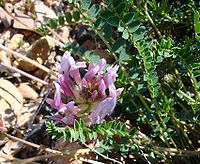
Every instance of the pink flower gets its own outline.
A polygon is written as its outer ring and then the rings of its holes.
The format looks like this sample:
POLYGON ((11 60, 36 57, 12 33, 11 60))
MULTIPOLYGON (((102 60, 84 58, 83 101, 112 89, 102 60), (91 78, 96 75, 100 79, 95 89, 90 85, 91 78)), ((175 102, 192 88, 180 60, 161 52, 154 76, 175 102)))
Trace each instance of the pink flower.
POLYGON ((85 121, 87 125, 98 124, 102 123, 106 116, 111 114, 116 106, 117 96, 119 96, 123 90, 123 88, 115 89, 114 82, 116 81, 118 66, 111 66, 106 69, 106 73, 102 73, 106 63, 105 59, 102 59, 95 65, 92 63, 89 64, 88 69, 85 62, 75 62, 68 51, 63 55, 62 59, 59 72, 60 73, 56 82, 54 82, 56 89, 54 99, 48 99, 47 101, 52 107, 57 109, 58 111, 53 117, 54 120, 69 125, 73 124, 75 119, 81 118, 85 121), (72 100, 67 104, 62 103, 61 96, 61 92, 72 100), (84 69, 86 73, 81 76, 80 69, 84 69))

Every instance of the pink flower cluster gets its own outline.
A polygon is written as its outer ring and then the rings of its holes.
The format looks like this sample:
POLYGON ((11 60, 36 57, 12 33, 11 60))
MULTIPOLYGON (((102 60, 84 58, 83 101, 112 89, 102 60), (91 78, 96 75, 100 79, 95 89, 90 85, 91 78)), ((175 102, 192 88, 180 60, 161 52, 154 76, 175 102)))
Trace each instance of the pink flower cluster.
POLYGON ((102 59, 95 65, 91 62, 87 68, 86 62, 76 62, 68 51, 63 55, 60 67, 58 79, 54 82, 56 90, 55 92, 54 99, 47 99, 47 103, 59 111, 51 118, 56 121, 61 122, 65 124, 72 125, 77 118, 77 120, 80 118, 84 120, 87 125, 99 124, 103 122, 106 115, 111 114, 116 105, 117 98, 123 90, 123 88, 116 89, 114 83, 116 81, 118 66, 115 65, 114 67, 111 66, 106 69, 106 73, 103 73, 103 70, 106 64, 106 60, 102 59), (61 97, 61 92, 71 100, 66 104, 63 103, 61 97), (83 74, 83 78, 79 72, 84 71, 84 76, 83 74))

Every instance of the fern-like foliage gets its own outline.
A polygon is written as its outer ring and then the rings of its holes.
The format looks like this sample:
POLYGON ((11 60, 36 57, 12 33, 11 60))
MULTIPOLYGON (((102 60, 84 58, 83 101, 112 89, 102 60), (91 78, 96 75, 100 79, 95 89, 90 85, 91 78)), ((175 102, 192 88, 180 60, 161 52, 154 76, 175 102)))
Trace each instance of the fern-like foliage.
POLYGON ((68 141, 73 142, 80 140, 82 142, 86 142, 86 139, 92 140, 96 140, 97 139, 99 135, 107 136, 110 137, 116 135, 123 137, 132 138, 135 134, 136 131, 134 127, 132 130, 128 131, 125 124, 120 122, 114 121, 107 122, 105 121, 101 124, 96 125, 88 127, 86 126, 83 120, 82 120, 77 121, 76 119, 73 126, 69 126, 63 127, 62 128, 57 126, 53 121, 50 121, 46 122, 47 130, 47 131, 52 137, 53 138, 60 138, 62 137, 64 141, 68 141))

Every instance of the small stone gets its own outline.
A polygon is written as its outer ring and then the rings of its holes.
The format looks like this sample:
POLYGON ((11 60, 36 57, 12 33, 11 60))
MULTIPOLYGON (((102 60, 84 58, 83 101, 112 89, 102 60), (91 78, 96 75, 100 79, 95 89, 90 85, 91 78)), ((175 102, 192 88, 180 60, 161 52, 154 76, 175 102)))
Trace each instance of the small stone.
POLYGON ((0 50, 0 61, 1 61, 6 64, 10 66, 11 66, 11 61, 8 55, 5 51, 0 50))
POLYGON ((18 87, 19 92, 21 93, 24 99, 33 99, 33 100, 38 98, 38 94, 35 90, 25 83, 21 83, 18 87))
MULTIPOLYGON (((50 46, 47 40, 45 39, 47 38, 42 38, 34 42, 30 48, 25 52, 25 55, 29 58, 41 64, 43 64, 48 58, 48 54, 50 50, 51 47, 50 46)), ((19 67, 25 71, 34 71, 37 67, 23 60, 19 59, 19 67)))
POLYGON ((8 45, 8 48, 14 50, 15 50, 21 46, 22 46, 24 41, 23 40, 24 36, 21 34, 17 34, 13 35, 13 36, 10 41, 8 45))

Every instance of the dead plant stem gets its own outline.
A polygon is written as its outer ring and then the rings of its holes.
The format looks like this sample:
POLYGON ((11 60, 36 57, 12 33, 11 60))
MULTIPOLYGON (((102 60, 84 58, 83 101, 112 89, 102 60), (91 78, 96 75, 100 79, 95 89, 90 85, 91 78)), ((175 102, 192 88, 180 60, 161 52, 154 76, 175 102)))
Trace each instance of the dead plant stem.
POLYGON ((43 80, 40 79, 34 76, 23 71, 19 69, 8 65, 2 62, 0 62, 0 66, 1 65, 6 68, 12 71, 20 73, 22 75, 27 77, 31 79, 39 82, 45 85, 48 85, 48 83, 43 80))

